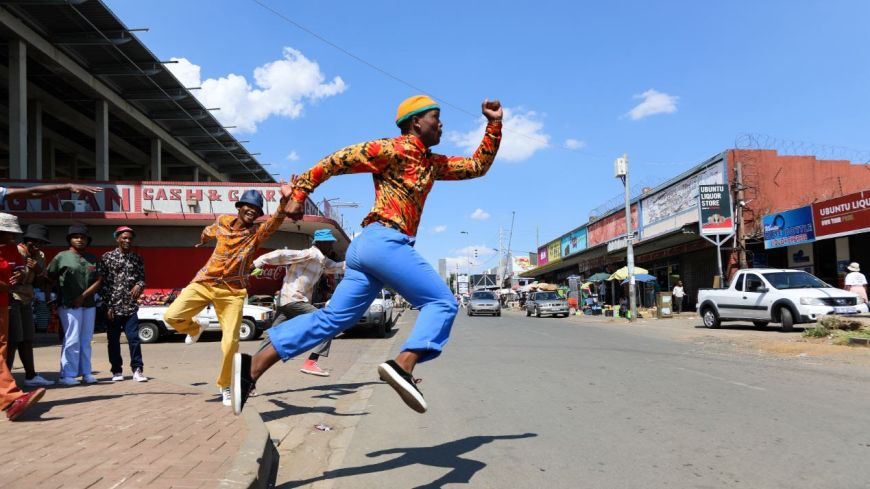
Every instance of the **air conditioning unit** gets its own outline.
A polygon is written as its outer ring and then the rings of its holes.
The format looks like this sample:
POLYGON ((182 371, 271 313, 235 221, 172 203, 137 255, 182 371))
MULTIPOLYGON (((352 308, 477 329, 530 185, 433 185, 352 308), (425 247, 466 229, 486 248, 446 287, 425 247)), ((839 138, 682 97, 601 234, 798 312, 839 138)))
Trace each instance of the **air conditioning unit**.
POLYGON ((84 212, 88 211, 88 204, 86 201, 78 200, 60 200, 60 210, 63 212, 84 212))

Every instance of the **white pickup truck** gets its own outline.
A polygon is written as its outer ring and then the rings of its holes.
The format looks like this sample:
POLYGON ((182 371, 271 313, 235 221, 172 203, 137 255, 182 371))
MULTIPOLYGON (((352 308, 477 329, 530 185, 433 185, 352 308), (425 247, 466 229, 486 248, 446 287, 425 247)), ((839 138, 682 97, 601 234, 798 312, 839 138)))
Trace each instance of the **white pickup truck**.
POLYGON ((868 306, 856 294, 835 288, 806 272, 795 269, 742 269, 735 275, 727 289, 700 289, 698 293, 697 308, 707 328, 717 328, 722 321, 752 321, 756 327, 763 328, 771 322, 781 324, 782 331, 791 331, 794 324, 815 322, 819 317, 830 314, 855 314, 868 312, 868 306))
MULTIPOLYGON (((158 341, 160 337, 176 332, 162 320, 168 306, 140 306, 137 315, 140 323, 139 338, 142 343, 153 343, 158 341)), ((243 317, 240 329, 240 340, 246 341, 258 339, 264 330, 270 327, 274 314, 272 308, 246 304, 243 308, 243 317)), ((211 304, 197 315, 196 319, 208 319, 210 325, 205 331, 220 331, 220 325, 214 308, 211 304)))

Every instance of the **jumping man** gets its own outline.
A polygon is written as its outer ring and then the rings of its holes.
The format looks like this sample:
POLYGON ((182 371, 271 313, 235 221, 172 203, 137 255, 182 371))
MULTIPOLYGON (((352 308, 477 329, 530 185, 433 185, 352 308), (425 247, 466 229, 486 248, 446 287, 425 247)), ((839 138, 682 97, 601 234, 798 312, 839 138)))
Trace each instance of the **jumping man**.
POLYGON ((215 223, 203 229, 198 248, 214 238, 217 242, 214 251, 206 264, 172 303, 164 314, 164 320, 178 332, 188 334, 187 343, 191 344, 196 342, 207 325, 195 321, 195 316, 212 302, 219 320, 223 334, 221 345, 223 357, 222 366, 217 382, 224 405, 230 406, 230 380, 233 354, 237 352, 244 304, 247 296, 247 280, 254 254, 261 244, 279 228, 285 218, 284 207, 288 202, 292 186, 281 185, 282 198, 275 212, 265 224, 256 224, 256 220, 263 215, 263 198, 257 190, 246 190, 236 204, 238 215, 221 215, 215 223))
POLYGON ((415 237, 426 198, 436 180, 458 180, 475 178, 484 175, 493 163, 500 142, 503 112, 499 101, 483 101, 482 112, 488 121, 482 142, 471 158, 445 156, 432 153, 429 149, 439 143, 442 131, 439 106, 428 96, 414 96, 402 102, 397 110, 396 123, 402 131, 399 137, 371 141, 348 147, 326 157, 294 181, 292 200, 287 206, 287 215, 294 220, 302 218, 304 200, 316 187, 334 175, 353 173, 372 173, 375 187, 375 204, 364 220, 362 233, 353 240, 346 254, 347 271, 327 307, 280 324, 270 330, 271 345, 253 356, 237 354, 234 359, 232 399, 235 414, 240 413, 257 379, 280 359, 284 361, 304 352, 355 324, 385 285, 394 289, 420 310, 416 324, 398 357, 379 365, 379 376, 395 389, 407 405, 418 412, 426 412, 427 405, 411 374, 416 364, 437 358, 446 343, 457 311, 457 303, 450 290, 431 266, 414 248, 415 237))

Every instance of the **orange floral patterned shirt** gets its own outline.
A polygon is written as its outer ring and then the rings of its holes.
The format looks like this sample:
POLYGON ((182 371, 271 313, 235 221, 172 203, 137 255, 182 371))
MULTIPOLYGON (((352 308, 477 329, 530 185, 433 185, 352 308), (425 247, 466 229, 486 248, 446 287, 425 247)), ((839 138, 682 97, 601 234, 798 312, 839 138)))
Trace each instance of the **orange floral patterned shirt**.
POLYGON ((279 229, 285 218, 282 205, 277 212, 272 215, 268 221, 254 225, 245 229, 234 229, 233 224, 238 217, 234 215, 225 215, 219 216, 215 223, 205 228, 201 236, 201 242, 205 243, 213 239, 217 240, 216 246, 211 256, 205 266, 196 275, 192 282, 225 285, 235 288, 246 288, 248 275, 252 267, 253 255, 264 241, 279 229))
POLYGON ((433 153, 427 149, 419 138, 413 135, 404 135, 393 138, 375 140, 347 147, 323 159, 312 168, 295 179, 292 199, 301 203, 319 185, 334 175, 353 173, 372 173, 375 189, 375 204, 363 222, 363 227, 376 221, 399 229, 405 234, 415 237, 426 199, 435 180, 459 180, 475 178, 484 175, 492 165, 498 149, 501 137, 501 121, 487 123, 483 140, 472 157, 450 157, 433 153))

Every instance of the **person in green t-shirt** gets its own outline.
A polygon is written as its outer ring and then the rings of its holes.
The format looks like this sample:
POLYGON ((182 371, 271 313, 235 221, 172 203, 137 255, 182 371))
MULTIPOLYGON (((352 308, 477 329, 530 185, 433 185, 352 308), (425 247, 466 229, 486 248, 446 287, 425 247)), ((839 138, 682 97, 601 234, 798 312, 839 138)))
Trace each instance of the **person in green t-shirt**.
POLYGON ((69 228, 67 238, 70 248, 54 257, 46 271, 47 276, 57 283, 59 291, 58 315, 64 330, 64 342, 61 352, 61 368, 59 385, 76 385, 81 383, 75 378, 81 376, 84 383, 97 383, 97 378, 92 374, 91 363, 91 341, 93 334, 96 311, 94 294, 99 290, 102 280, 97 271, 98 258, 85 250, 92 240, 88 233, 87 227, 82 225, 74 225, 69 228))

